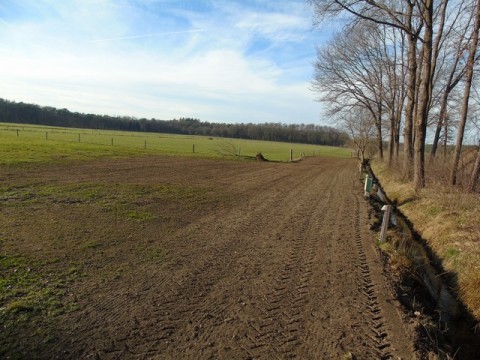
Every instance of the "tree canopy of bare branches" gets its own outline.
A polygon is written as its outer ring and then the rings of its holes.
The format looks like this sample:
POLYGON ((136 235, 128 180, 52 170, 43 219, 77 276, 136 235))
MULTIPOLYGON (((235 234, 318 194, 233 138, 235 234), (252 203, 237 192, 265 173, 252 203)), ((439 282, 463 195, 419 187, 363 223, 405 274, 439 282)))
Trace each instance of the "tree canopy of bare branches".
POLYGON ((398 156, 401 140, 403 140, 404 161, 403 166, 405 177, 413 182, 415 189, 420 190, 425 186, 425 151, 428 127, 433 125, 434 131, 431 159, 435 157, 442 130, 444 134, 445 143, 453 126, 452 119, 458 119, 457 136, 451 181, 454 184, 466 124, 469 118, 468 104, 473 80, 479 65, 478 43, 480 0, 393 0, 389 1, 367 0, 308 0, 314 10, 316 23, 340 17, 345 25, 328 44, 318 49, 313 88, 319 95, 318 100, 327 103, 330 114, 355 111, 362 107, 369 113, 375 125, 378 157, 383 159, 383 133, 388 129, 388 160, 391 165, 394 157, 398 156), (463 84, 463 94, 458 90, 463 84))

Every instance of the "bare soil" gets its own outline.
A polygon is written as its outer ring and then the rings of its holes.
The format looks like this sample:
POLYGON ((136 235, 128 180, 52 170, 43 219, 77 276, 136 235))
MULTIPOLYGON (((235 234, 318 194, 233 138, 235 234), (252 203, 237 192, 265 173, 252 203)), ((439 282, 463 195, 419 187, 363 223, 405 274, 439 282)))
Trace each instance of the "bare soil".
POLYGON ((376 235, 369 230, 368 204, 363 198, 355 161, 348 159, 310 158, 299 163, 240 162, 163 157, 122 160, 106 160, 65 165, 1 169, 0 178, 22 194, 4 198, 1 205, 2 254, 23 256, 44 264, 34 271, 60 274, 75 268, 81 274, 68 284, 63 301, 75 304, 49 322, 53 335, 33 350, 28 347, 29 335, 7 330, 12 346, 5 355, 14 358, 76 359, 83 358, 106 359, 264 359, 287 358, 310 359, 415 359, 413 332, 410 324, 406 322, 382 272, 382 265, 374 246, 376 235))

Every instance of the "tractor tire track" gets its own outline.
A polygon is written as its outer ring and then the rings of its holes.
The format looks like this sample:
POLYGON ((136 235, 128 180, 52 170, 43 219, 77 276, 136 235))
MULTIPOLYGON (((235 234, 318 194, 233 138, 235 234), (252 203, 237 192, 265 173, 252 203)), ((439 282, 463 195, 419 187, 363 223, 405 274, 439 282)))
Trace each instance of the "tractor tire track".
MULTIPOLYGON (((160 238, 156 233, 161 222, 144 223, 140 226, 111 227, 116 247, 104 253, 105 261, 117 261, 128 268, 114 277, 86 279, 75 290, 82 306, 58 328, 63 335, 39 358, 156 359, 323 359, 353 356, 358 359, 414 358, 408 334, 391 300, 373 244, 375 235, 367 231, 366 214, 367 204, 361 199, 361 185, 356 179, 356 163, 349 159, 309 159, 297 164, 217 162, 208 160, 140 159, 107 163, 79 164, 67 174, 60 166, 48 174, 38 173, 42 181, 63 182, 89 181, 98 183, 121 182, 147 187, 159 183, 172 183, 190 186, 214 186, 231 195, 228 201, 212 209, 205 205, 199 216, 160 238), (167 249, 168 257, 158 265, 139 261, 134 245, 140 241, 167 249)), ((98 264, 98 271, 102 271, 104 264, 98 264)))

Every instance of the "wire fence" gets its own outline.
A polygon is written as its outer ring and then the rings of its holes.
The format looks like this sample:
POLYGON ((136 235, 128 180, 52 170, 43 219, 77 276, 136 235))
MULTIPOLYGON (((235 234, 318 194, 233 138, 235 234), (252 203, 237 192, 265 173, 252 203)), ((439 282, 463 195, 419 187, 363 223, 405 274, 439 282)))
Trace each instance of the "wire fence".
POLYGON ((127 148, 169 154, 200 154, 206 156, 241 156, 254 157, 261 152, 268 160, 284 161, 294 161, 307 156, 328 156, 351 157, 350 150, 331 147, 323 147, 314 145, 282 143, 266 141, 207 137, 209 136, 131 132, 127 131, 65 128, 5 123, 0 123, 0 137, 22 140, 44 141, 53 143, 60 142, 75 144, 85 144, 116 148, 127 148))
MULTIPOLYGON (((29 126, 0 124, 0 134, 5 137, 24 139, 66 142, 108 146, 124 147, 142 149, 149 149, 170 152, 168 151, 195 152, 194 142, 195 137, 182 135, 167 135, 147 133, 137 133, 107 130, 77 129, 66 129, 51 127, 42 127, 38 128, 29 126)), ((198 144, 195 150, 199 151, 198 144)), ((199 136, 195 139, 199 140, 199 136)))

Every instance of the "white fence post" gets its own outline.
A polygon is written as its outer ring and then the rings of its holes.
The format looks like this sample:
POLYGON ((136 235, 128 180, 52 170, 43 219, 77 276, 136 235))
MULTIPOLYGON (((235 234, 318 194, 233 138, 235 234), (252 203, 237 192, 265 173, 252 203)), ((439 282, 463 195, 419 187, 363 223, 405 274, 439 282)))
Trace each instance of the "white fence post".
POLYGON ((387 231, 390 219, 391 211, 391 205, 385 205, 381 208, 384 212, 383 220, 381 228, 380 238, 380 242, 385 242, 386 233, 387 231))

